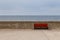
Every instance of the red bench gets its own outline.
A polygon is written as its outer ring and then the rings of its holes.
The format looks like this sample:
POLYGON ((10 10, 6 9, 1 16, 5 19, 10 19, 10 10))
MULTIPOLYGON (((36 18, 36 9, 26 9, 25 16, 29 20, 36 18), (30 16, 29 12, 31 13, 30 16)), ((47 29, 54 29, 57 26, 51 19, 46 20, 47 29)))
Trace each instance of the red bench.
POLYGON ((48 24, 46 23, 35 23, 34 25, 34 29, 48 29, 48 24))

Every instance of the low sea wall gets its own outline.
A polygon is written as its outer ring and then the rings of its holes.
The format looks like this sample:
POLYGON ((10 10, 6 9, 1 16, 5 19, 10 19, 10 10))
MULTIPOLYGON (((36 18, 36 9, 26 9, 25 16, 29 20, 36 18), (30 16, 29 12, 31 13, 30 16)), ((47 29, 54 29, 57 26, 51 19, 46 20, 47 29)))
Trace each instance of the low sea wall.
POLYGON ((47 23, 48 25, 48 27, 52 29, 52 28, 56 28, 56 27, 60 28, 60 22, 55 22, 57 21, 53 22, 47 22, 43 21, 45 22, 38 21, 36 22, 30 21, 26 22, 28 21, 23 21, 15 22, 17 21, 13 22, 0 22, 0 29, 34 29, 34 23, 47 23))

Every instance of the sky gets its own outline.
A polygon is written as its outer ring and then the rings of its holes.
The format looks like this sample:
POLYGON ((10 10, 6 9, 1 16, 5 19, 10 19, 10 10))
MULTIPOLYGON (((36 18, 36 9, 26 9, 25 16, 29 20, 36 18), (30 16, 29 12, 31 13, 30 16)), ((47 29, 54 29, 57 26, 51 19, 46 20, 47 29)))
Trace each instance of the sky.
POLYGON ((60 0, 0 0, 0 15, 60 15, 60 0))

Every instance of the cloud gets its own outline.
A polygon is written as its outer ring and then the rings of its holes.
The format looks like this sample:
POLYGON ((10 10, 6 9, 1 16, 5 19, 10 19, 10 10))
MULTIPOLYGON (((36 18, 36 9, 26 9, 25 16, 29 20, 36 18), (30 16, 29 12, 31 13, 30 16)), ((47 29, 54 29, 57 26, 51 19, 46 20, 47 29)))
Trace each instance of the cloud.
POLYGON ((60 1, 58 0, 0 0, 0 15, 60 15, 60 1))

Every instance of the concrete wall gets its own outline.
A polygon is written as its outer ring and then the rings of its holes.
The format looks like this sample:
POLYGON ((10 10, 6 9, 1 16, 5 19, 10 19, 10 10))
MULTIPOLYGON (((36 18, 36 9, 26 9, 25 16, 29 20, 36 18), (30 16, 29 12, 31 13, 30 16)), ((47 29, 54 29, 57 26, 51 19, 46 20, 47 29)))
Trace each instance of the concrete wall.
POLYGON ((4 28, 15 29, 33 29, 34 26, 32 22, 0 22, 0 28, 4 28))
POLYGON ((60 27, 60 22, 0 22, 0 29, 7 29, 5 28, 9 29, 7 28, 12 29, 34 29, 34 23, 47 23, 49 28, 52 29, 54 29, 58 27, 59 29, 60 27))

